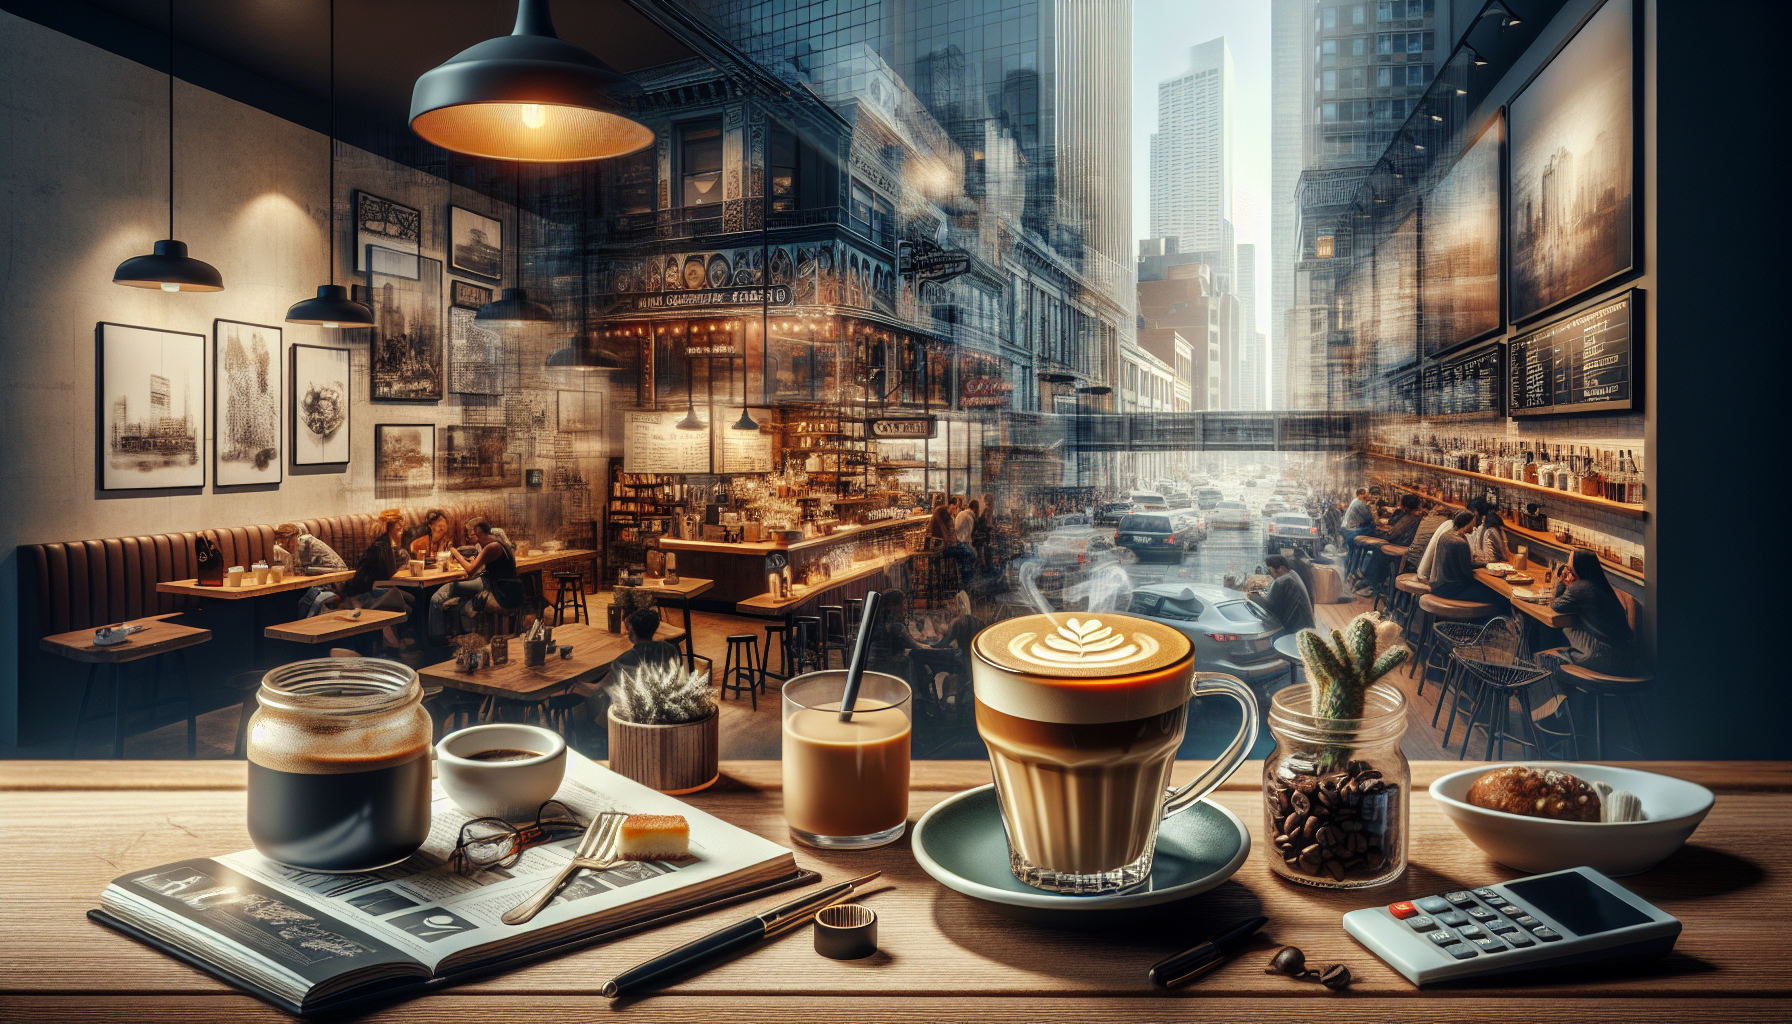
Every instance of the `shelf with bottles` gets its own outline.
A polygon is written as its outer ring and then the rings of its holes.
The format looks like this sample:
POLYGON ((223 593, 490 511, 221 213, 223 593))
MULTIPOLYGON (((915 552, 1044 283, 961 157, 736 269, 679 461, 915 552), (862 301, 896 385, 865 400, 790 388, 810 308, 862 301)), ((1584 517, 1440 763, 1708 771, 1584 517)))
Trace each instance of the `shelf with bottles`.
POLYGON ((1373 458, 1487 482, 1496 486, 1507 486, 1547 495, 1554 499, 1598 508, 1620 516, 1641 520, 1648 518, 1643 504, 1613 500, 1609 498, 1581 493, 1514 477, 1498 476, 1467 469, 1463 469, 1388 453, 1383 445, 1371 445, 1367 455, 1373 458))
MULTIPOLYGON (((1545 530, 1530 529, 1522 524, 1516 503, 1508 503, 1500 510, 1510 542, 1540 545, 1565 553, 1576 548, 1593 550, 1608 570, 1638 584, 1644 583, 1644 548, 1640 540, 1628 540, 1605 533, 1588 526, 1548 517, 1545 510, 1545 530)), ((1439 487, 1427 482, 1414 483, 1385 479, 1375 481, 1396 490, 1421 495, 1457 512, 1465 508, 1467 499, 1478 495, 1465 493, 1461 486, 1439 487)), ((1550 561, 1546 555, 1533 548, 1532 561, 1550 561)), ((1460 476, 1458 472, 1430 466, 1422 468, 1460 476)), ((1496 484, 1512 482, 1493 480, 1496 484)))

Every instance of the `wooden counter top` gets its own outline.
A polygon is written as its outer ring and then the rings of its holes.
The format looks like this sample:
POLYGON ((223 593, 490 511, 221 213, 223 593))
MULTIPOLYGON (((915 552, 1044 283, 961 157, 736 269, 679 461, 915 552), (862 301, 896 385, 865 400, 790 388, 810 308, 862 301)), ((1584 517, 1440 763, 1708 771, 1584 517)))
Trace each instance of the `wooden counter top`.
POLYGON ((777 613, 810 600, 825 591, 885 570, 892 566, 905 562, 912 556, 905 552, 855 564, 852 570, 811 586, 793 587, 793 593, 787 598, 774 598, 768 592, 740 602, 736 605, 736 611, 741 614, 762 616, 777 613))
POLYGON ((666 538, 660 538, 659 545, 663 551, 697 551, 722 554, 761 555, 827 546, 861 538, 866 535, 890 527, 923 524, 927 521, 927 515, 912 515, 906 518, 885 520, 869 524, 841 527, 829 535, 792 542, 746 542, 734 543, 666 538))
MULTIPOLYGON (((1717 803, 1686 846, 1655 869, 1621 883, 1684 923, 1672 953, 1653 960, 1579 967, 1552 976, 1516 975, 1435 989, 1416 989, 1347 935, 1338 922, 1345 911, 1521 877, 1471 845, 1433 803, 1425 787, 1467 762, 1412 762, 1410 867, 1394 884, 1361 892, 1326 892, 1289 884, 1269 872, 1261 813, 1261 761, 1248 761, 1210 800, 1240 815, 1254 839, 1247 861, 1230 881, 1155 920, 1111 930, 1071 930, 1015 921, 938 885, 915 862, 908 839, 869 852, 795 848, 797 861, 834 881, 877 869, 884 875, 862 898, 879 916, 879 953, 863 961, 835 962, 816 956, 807 928, 772 940, 648 996, 612 1007, 597 994, 602 982, 628 966, 792 897, 783 893, 367 1012, 361 1019, 392 1021, 626 1020, 634 1024, 705 1021, 1070 1022, 1096 1024, 1151 1021, 1352 1022, 1510 1021, 1585 1024, 1672 1020, 1688 1024, 1785 1019, 1792 1015, 1792 962, 1782 953, 1780 909, 1792 902, 1792 847, 1779 838, 1792 804, 1792 766, 1785 762, 1631 762, 1713 788, 1717 803), (1207 976, 1167 992, 1147 983, 1147 966, 1255 913, 1270 922, 1246 950, 1207 976), (1311 963, 1344 962, 1356 981, 1343 993, 1262 972, 1279 944, 1300 946, 1311 963)), ((0 787, 10 812, 0 822, 4 848, 32 853, 0 862, 0 933, 10 938, 0 1000, 7 1020, 123 1020, 292 1024, 292 1018, 184 964, 83 918, 112 878, 131 870, 247 849, 243 761, 16 761, 0 764, 0 787)), ((723 783, 682 799, 702 810, 788 847, 779 761, 723 761, 723 783)), ((986 761, 917 761, 912 765, 909 823, 947 796, 990 780, 986 761)), ((1180 762, 1172 781, 1192 779, 1206 762, 1180 762)))

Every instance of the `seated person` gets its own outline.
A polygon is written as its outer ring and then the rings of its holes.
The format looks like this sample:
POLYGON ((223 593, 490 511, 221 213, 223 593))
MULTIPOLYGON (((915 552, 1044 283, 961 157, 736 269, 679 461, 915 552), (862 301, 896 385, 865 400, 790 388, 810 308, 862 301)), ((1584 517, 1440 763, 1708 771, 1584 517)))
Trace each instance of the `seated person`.
POLYGON ((908 651, 925 647, 910 631, 907 620, 909 610, 907 596, 903 591, 893 589, 882 592, 881 605, 873 628, 868 655, 872 669, 900 676, 905 675, 908 651))
MULTIPOLYGON (((397 587, 379 587, 378 583, 391 579, 407 560, 402 555, 403 514, 397 508, 380 512, 378 520, 385 530, 365 550, 356 568, 354 578, 342 586, 341 595, 347 607, 395 611, 409 614, 412 602, 411 595, 397 587)), ((389 625, 384 631, 387 642, 394 647, 403 646, 395 628, 389 625)))
POLYGON ((938 673, 945 673, 969 676, 970 644, 984 624, 972 615, 972 604, 967 592, 959 591, 956 600, 959 614, 949 625, 944 635, 935 643, 907 649, 905 678, 913 692, 927 694, 936 704, 944 699, 945 693, 936 690, 934 683, 938 673))
POLYGON ((1510 550, 1502 517, 1494 507, 1487 506, 1470 538, 1471 548, 1476 558, 1484 562, 1510 562, 1510 550))
POLYGON ((1622 676, 1633 675, 1637 670, 1635 637, 1626 611, 1595 552, 1578 547, 1571 553, 1568 568, 1556 585, 1552 611, 1575 616, 1575 622, 1562 628, 1572 647, 1539 652, 1547 664, 1570 662, 1600 673, 1622 676))
POLYGON ((1300 575, 1295 572, 1288 558, 1280 554, 1266 556, 1264 564, 1273 581, 1267 593, 1259 602, 1263 610, 1274 616, 1281 624, 1280 636, 1315 627, 1311 596, 1300 575))
POLYGON ((1375 519, 1367 500, 1369 493, 1369 488, 1359 486, 1355 491, 1355 495, 1345 511, 1340 527, 1344 553, 1347 557, 1357 537, 1375 534, 1376 527, 1375 519))
POLYGON ((470 626, 484 606, 493 602, 498 608, 513 609, 521 606, 524 600, 522 584, 518 576, 514 553, 502 539, 495 535, 488 521, 480 516, 467 522, 465 530, 478 552, 470 561, 456 549, 448 548, 451 560, 465 572, 467 578, 439 588, 432 597, 429 615, 429 632, 432 637, 446 637, 447 627, 443 607, 449 599, 460 598, 463 626, 470 626))
POLYGON ((450 546, 450 524, 446 513, 440 508, 431 508, 426 512, 421 533, 409 542, 410 558, 434 562, 439 552, 445 552, 450 546))
MULTIPOLYGON (((1428 540, 1424 540, 1426 548, 1416 567, 1415 573, 1420 581, 1429 582, 1436 557, 1437 548, 1442 538, 1454 529, 1453 518, 1443 518, 1431 532, 1428 540)), ((1480 511, 1480 499, 1476 499, 1471 505, 1470 510, 1478 515, 1480 511)), ((1417 539, 1424 539, 1425 535, 1421 532, 1417 539)))
POLYGON ((624 631, 633 646, 614 659, 606 674, 590 681, 575 684, 570 691, 585 697, 593 722, 601 722, 606 704, 596 698, 625 674, 632 673, 645 666, 680 662, 683 658, 678 648, 666 641, 654 639, 662 621, 657 608, 644 608, 631 613, 623 622, 624 631))
MULTIPOLYGON (((275 526, 275 548, 269 563, 282 565, 292 575, 321 575, 333 572, 345 571, 348 567, 341 557, 326 544, 314 536, 303 532, 297 524, 286 522, 275 526)), ((313 586, 307 589, 300 600, 300 606, 307 618, 326 611, 337 595, 334 587, 313 586)))
POLYGON ((1475 513, 1463 510, 1451 520, 1451 528, 1440 538, 1429 582, 1433 595, 1452 600, 1483 602, 1501 606, 1508 605, 1508 599, 1475 577, 1473 571, 1486 563, 1474 561, 1467 536, 1475 521, 1475 513))
MULTIPOLYGON (((1420 523, 1420 501, 1417 495, 1408 492, 1400 498, 1399 511, 1380 532, 1390 546, 1408 546, 1412 544, 1420 523)), ((1377 590, 1383 585, 1392 567, 1392 559, 1378 553, 1371 556, 1364 573, 1364 584, 1358 596, 1373 597, 1377 590)))

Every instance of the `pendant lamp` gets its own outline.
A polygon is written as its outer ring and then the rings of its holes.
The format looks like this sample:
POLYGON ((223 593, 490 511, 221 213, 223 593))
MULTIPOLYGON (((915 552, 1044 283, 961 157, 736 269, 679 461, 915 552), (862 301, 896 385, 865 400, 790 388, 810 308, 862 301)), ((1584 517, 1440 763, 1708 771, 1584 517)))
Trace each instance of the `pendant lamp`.
POLYGON ((168 0, 169 65, 168 82, 168 158, 169 175, 168 196, 169 237, 154 243, 153 254, 128 258, 116 268, 113 283, 138 288, 157 288, 166 292, 214 292, 224 290, 221 275, 212 265, 189 256, 187 244, 174 238, 174 3, 168 0))
POLYGON ((655 141, 652 130, 622 114, 628 99, 642 95, 638 86, 586 50, 556 37, 547 0, 519 0, 513 34, 480 42, 419 77, 414 86, 410 115, 411 128, 426 140, 453 152, 490 158, 536 162, 572 162, 612 157, 638 151, 655 141))
MULTIPOLYGON (((495 326, 519 326, 531 323, 551 322, 555 319, 552 311, 548 306, 530 299, 526 289, 519 287, 501 289, 500 299, 481 305, 474 318, 495 326)), ((517 211, 517 243, 512 247, 515 280, 521 280, 521 235, 520 164, 513 163, 516 174, 512 205, 517 211)))
POLYGON ((674 425, 677 429, 694 431, 707 429, 707 424, 696 416, 694 409, 694 368, 691 364, 691 360, 687 357, 687 416, 674 425))
MULTIPOLYGON (((365 304, 352 301, 345 287, 331 283, 317 287, 315 297, 292 304, 286 315, 286 322, 322 326, 328 328, 362 328, 375 326, 371 309, 365 304)), ((335 0, 331 0, 329 23, 329 143, 330 148, 327 202, 329 207, 327 222, 328 248, 327 271, 333 280, 336 267, 334 253, 335 237, 334 218, 335 202, 334 171, 335 131, 334 80, 335 36, 334 27, 335 0)))
POLYGON ((551 368, 564 368, 587 373, 603 369, 618 369, 614 362, 606 359, 599 353, 596 340, 589 331, 580 331, 573 335, 566 346, 557 350, 549 356, 545 365, 551 368))
POLYGON ((759 423, 751 418, 750 412, 746 406, 748 399, 748 385, 746 367, 746 358, 743 345, 742 365, 743 391, 743 409, 741 419, 732 425, 731 429, 742 431, 757 431, 760 427, 759 423))

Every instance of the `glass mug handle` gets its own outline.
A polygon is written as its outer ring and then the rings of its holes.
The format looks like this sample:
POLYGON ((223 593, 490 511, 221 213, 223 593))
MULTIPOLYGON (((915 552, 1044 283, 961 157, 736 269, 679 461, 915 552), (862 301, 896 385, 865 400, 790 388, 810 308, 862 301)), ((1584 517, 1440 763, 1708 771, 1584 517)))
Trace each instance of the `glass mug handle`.
POLYGON ((1191 699, 1223 695, 1238 701, 1244 713, 1243 726, 1225 751, 1206 771, 1181 788, 1168 791, 1164 805, 1163 818, 1168 818, 1188 808, 1215 789, 1232 775, 1247 757, 1254 746, 1258 735, 1258 705, 1253 693, 1243 682, 1230 675, 1215 673, 1196 673, 1191 699))

